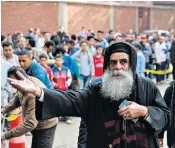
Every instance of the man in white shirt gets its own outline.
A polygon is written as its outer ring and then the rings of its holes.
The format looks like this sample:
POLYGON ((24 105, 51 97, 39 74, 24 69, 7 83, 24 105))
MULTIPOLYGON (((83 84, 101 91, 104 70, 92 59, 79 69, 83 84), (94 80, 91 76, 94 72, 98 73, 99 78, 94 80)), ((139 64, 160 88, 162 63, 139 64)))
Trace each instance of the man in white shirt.
POLYGON ((3 53, 2 58, 7 61, 9 62, 14 66, 21 66, 19 65, 18 56, 14 54, 13 55, 13 51, 14 51, 11 43, 7 42, 4 42, 2 45, 3 49, 3 53))
MULTIPOLYGON (((166 62, 166 58, 167 48, 165 42, 165 37, 160 35, 158 40, 155 44, 155 50, 156 66, 156 70, 165 70, 166 63, 164 62, 166 62)), ((164 80, 164 76, 166 75, 156 75, 156 79, 157 85, 160 85, 160 82, 164 80)))

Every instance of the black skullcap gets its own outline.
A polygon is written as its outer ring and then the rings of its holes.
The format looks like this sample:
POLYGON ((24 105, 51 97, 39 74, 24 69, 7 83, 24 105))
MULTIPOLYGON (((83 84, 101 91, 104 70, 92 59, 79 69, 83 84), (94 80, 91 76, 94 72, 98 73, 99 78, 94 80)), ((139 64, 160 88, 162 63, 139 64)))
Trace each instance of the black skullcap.
POLYGON ((105 49, 104 58, 103 67, 104 71, 108 68, 111 54, 118 52, 122 52, 126 53, 130 56, 131 68, 134 74, 136 71, 137 55, 137 53, 133 46, 131 44, 124 42, 116 42, 112 44, 105 49))
POLYGON ((109 56, 114 53, 119 52, 123 52, 129 55, 130 55, 131 47, 128 46, 124 44, 118 45, 120 44, 112 44, 110 47, 110 49, 108 55, 109 56))

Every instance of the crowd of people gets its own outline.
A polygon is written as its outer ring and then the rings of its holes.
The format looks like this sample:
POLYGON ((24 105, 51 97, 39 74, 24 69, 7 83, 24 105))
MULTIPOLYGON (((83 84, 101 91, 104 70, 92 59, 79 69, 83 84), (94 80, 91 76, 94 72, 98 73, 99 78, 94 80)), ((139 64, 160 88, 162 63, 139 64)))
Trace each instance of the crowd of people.
MULTIPOLYGON (((88 118, 80 106, 75 109, 73 114, 58 108, 59 113, 54 116, 53 115, 44 119, 41 117, 42 111, 36 108, 37 116, 33 115, 35 106, 39 108, 42 106, 39 101, 29 103, 27 98, 34 97, 29 94, 21 95, 20 91, 15 93, 15 89, 6 81, 7 77, 15 78, 15 79, 20 80, 21 78, 15 74, 19 71, 29 80, 30 80, 38 86, 62 91, 73 90, 81 90, 94 81, 100 81, 103 74, 106 79, 103 90, 106 94, 101 93, 103 97, 112 97, 115 101, 115 97, 128 97, 130 94, 126 96, 113 94, 110 89, 115 87, 124 92, 119 86, 114 84, 115 80, 111 79, 114 74, 110 74, 107 67, 104 67, 105 60, 105 56, 111 56, 117 52, 123 52, 129 55, 130 60, 123 54, 121 59, 116 61, 115 58, 110 61, 110 68, 112 69, 119 63, 123 66, 121 70, 125 70, 125 65, 129 63, 133 64, 131 59, 134 58, 136 63, 134 71, 132 66, 127 66, 140 77, 147 77, 153 80, 158 85, 160 85, 169 79, 169 73, 164 73, 169 67, 171 62, 173 66, 173 78, 175 81, 175 31, 172 29, 169 30, 169 34, 164 33, 160 34, 155 32, 150 35, 143 33, 138 34, 131 29, 125 35, 119 31, 110 30, 106 33, 99 29, 96 33, 92 30, 86 30, 84 26, 78 34, 67 34, 62 26, 61 26, 58 32, 51 33, 47 31, 43 32, 38 28, 34 29, 30 28, 25 36, 21 31, 17 31, 13 34, 1 35, 1 63, 3 82, 1 85, 1 101, 2 107, 1 116, 3 116, 11 111, 16 107, 20 106, 19 101, 25 100, 24 103, 31 105, 26 114, 28 118, 20 128, 10 131, 5 131, 1 139, 5 140, 32 131, 33 138, 32 143, 32 147, 46 147, 48 148, 52 146, 57 122, 56 116, 58 116, 60 120, 64 121, 68 124, 71 124, 73 115, 82 117, 81 125, 84 125, 84 119, 88 127, 89 123, 87 119, 88 118), (132 48, 132 54, 125 49, 128 43, 132 48), (37 136, 45 142, 38 142, 37 136), (104 71, 109 72, 109 76, 105 75, 104 71), (114 50, 120 46, 123 47, 116 51, 114 50), (114 49, 113 47, 117 42, 117 46, 114 49), (154 72, 147 72, 146 70, 151 70, 154 72), (112 81, 107 85, 108 81, 112 81), (116 52, 110 51, 112 49, 116 52), (83 115, 80 114, 81 110, 83 115), (113 84, 115 86, 109 86, 113 84), (11 104, 10 100, 13 100, 11 104)), ((71 96, 71 94, 56 94, 54 95, 59 95, 66 101, 59 104, 55 103, 59 106, 64 106, 71 110, 72 106, 66 104, 71 96)), ((84 97, 86 102, 86 93, 80 95, 78 94, 72 94, 77 96, 77 98, 84 97)), ((128 86, 125 95, 131 92, 129 83, 125 82, 128 86)), ((105 125, 113 119, 112 115, 111 118, 105 119, 105 125)), ((150 109, 149 115, 151 115, 155 113, 154 109, 150 109)), ((50 93, 52 93, 41 90, 51 98, 50 93)), ((144 117, 148 114, 140 114, 136 117, 144 117)), ((88 130, 93 128, 93 127, 87 128, 88 134, 92 132, 88 130)), ((152 118, 152 122, 157 122, 157 119, 152 118)), ((95 146, 94 142, 90 143, 86 144, 95 146)), ((147 94, 147 97, 151 98, 151 94, 147 94)), ((158 131, 162 129, 157 125, 158 131)), ((168 114, 165 105, 164 110, 168 114)), ((79 141, 79 147, 81 147, 81 141, 79 141)), ((26 110, 21 103, 22 109, 26 110)), ((153 90, 157 92, 156 88, 152 88, 153 90)), ((142 144, 142 140, 140 140, 140 147, 142 144)), ((154 141, 151 145, 156 145, 154 141)), ((110 113, 106 112, 104 113, 107 115, 110 113)), ((80 136, 82 131, 80 127, 80 136)), ((114 141, 118 138, 114 138, 112 144, 114 141)), ((135 145, 133 142, 130 146, 135 145)), ((75 101, 75 104, 80 103, 75 101)), ((153 125, 151 124, 152 128, 154 129, 153 125)), ((159 111, 163 114, 162 110, 159 111)), ((124 76, 130 76, 129 74, 124 76)), ((144 123, 138 123, 141 125, 144 123)), ((86 135, 87 133, 82 133, 86 135)))

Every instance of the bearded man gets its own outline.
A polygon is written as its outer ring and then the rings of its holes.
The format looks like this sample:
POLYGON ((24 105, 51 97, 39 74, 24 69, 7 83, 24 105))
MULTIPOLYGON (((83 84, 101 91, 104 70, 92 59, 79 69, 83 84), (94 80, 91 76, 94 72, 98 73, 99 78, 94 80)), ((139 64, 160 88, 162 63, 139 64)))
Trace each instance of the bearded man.
POLYGON ((20 81, 14 80, 9 78, 10 83, 15 86, 15 87, 24 91, 33 93, 43 104, 43 108, 36 108, 36 110, 42 110, 42 118, 45 119, 53 117, 66 116, 74 116, 81 117, 85 122, 87 126, 87 140, 86 147, 91 148, 106 148, 110 147, 117 148, 159 148, 158 139, 158 135, 162 130, 166 130, 170 124, 170 111, 166 105, 156 85, 150 79, 139 77, 136 73, 136 59, 137 57, 135 49, 131 45, 124 42, 118 42, 112 44, 106 49, 104 57, 104 74, 101 81, 97 83, 93 83, 82 89, 77 91, 59 91, 40 88, 36 86, 30 81, 26 79, 19 72, 18 74, 24 81, 20 81))

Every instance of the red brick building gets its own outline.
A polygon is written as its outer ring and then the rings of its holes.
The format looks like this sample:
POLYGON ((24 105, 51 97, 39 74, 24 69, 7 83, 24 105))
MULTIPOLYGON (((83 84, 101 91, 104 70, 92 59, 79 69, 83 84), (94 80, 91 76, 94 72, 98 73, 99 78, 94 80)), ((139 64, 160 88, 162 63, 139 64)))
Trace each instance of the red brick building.
POLYGON ((39 28, 44 31, 55 32, 58 30, 59 26, 63 25, 65 29, 68 33, 78 33, 81 29, 82 25, 83 26, 88 29, 92 29, 95 31, 101 29, 107 32, 111 29, 118 30, 120 29, 123 32, 127 32, 131 27, 134 31, 141 32, 147 29, 164 29, 175 28, 175 2, 145 2, 135 2, 131 1, 125 2, 68 2, 40 2, 22 2, 8 1, 6 2, 1 2, 1 32, 5 34, 10 33, 14 33, 14 31, 21 31, 25 33, 27 32, 28 28, 39 28))

